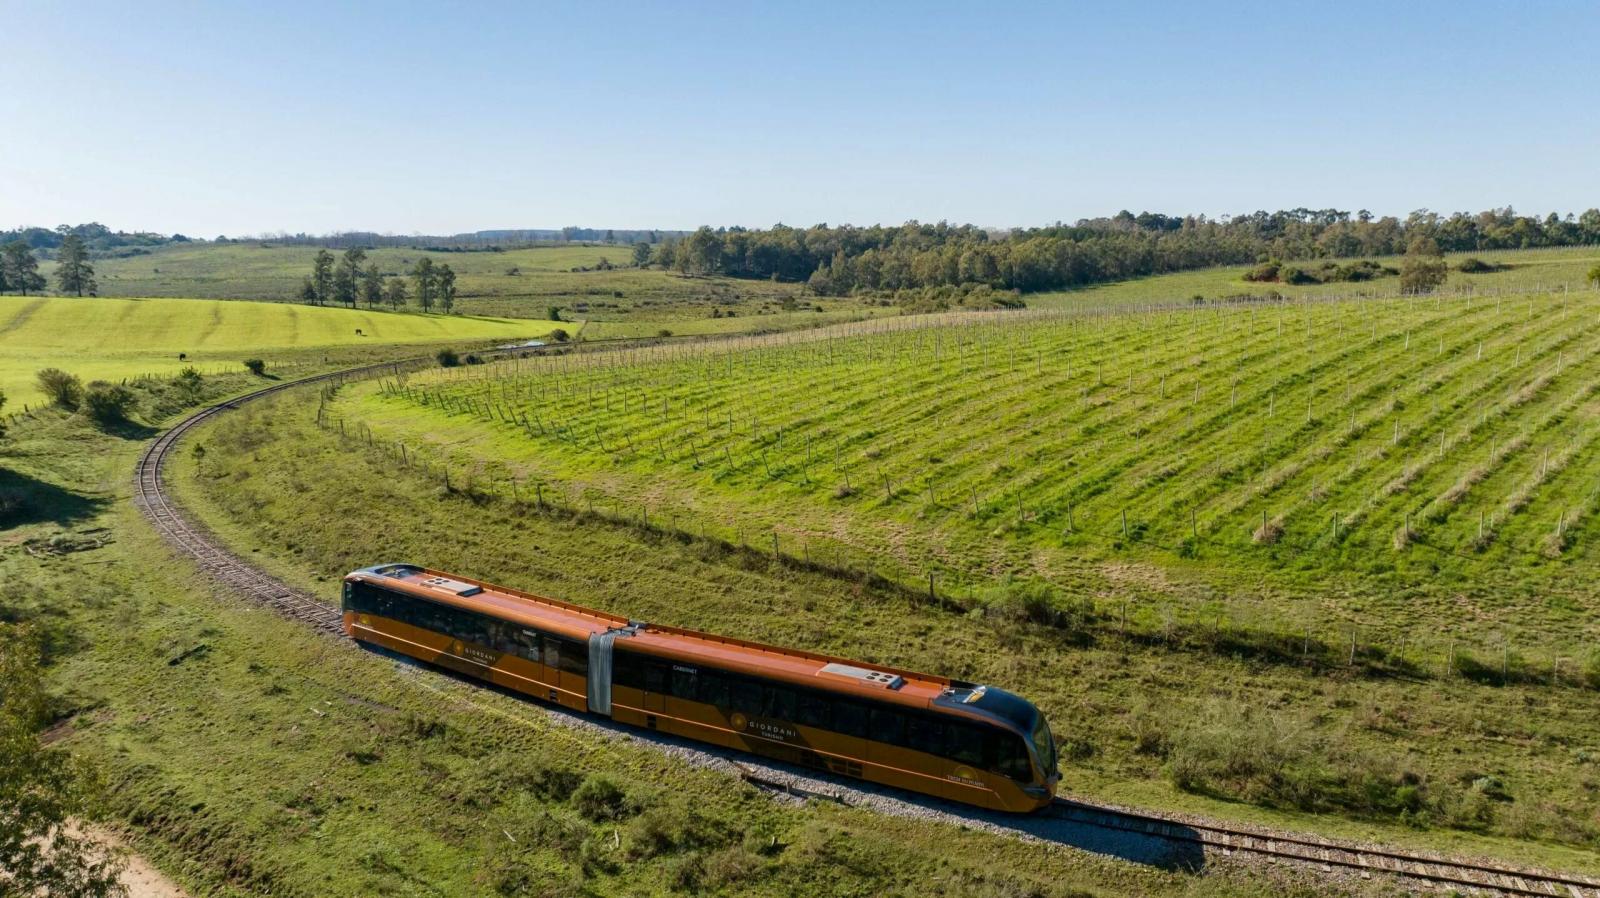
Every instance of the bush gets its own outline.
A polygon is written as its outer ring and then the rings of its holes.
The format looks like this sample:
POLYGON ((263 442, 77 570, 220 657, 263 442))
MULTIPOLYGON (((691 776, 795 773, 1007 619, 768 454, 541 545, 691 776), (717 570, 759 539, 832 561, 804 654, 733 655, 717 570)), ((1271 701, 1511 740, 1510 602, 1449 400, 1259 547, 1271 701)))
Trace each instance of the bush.
POLYGON ((90 418, 102 425, 111 425, 126 421, 134 399, 132 392, 122 386, 102 381, 96 381, 89 384, 84 395, 84 409, 90 418))
POLYGON ((1279 277, 1284 283, 1296 285, 1319 283, 1317 277, 1302 268, 1295 266, 1286 266, 1279 271, 1279 277))
POLYGON ((1313 721, 1253 709, 1249 706, 1217 699, 1169 729, 1165 771, 1173 784, 1184 791, 1250 802, 1264 806, 1322 812, 1335 809, 1375 817, 1413 817, 1428 810, 1427 786, 1418 775, 1398 769, 1390 760, 1354 752, 1338 734, 1321 735, 1313 721))
POLYGON ((181 390, 192 395, 198 394, 202 388, 203 377, 199 371, 191 366, 187 366, 173 380, 181 390))
POLYGON ((614 820, 623 816, 626 800, 622 788, 605 776, 591 776, 572 794, 571 803, 576 811, 589 820, 596 821, 614 820))
POLYGON ((83 389, 81 380, 76 376, 55 368, 46 368, 37 372, 36 381, 41 391, 56 405, 75 410, 82 399, 83 389))
POLYGON ((553 341, 561 343, 567 342, 571 336, 565 329, 557 328, 552 331, 549 336, 553 341))
POLYGON ((1276 260, 1269 260, 1258 265, 1244 274, 1243 279, 1248 282, 1274 282, 1278 280, 1281 263, 1276 260))
POLYGON ((484 363, 484 359, 477 355, 469 352, 463 359, 464 363, 468 365, 480 365, 484 363))
POLYGON ((244 360, 244 366, 253 374, 257 376, 264 376, 266 369, 266 363, 262 360, 258 358, 244 360))
POLYGON ((552 305, 547 308, 547 318, 551 321, 561 321, 560 312, 560 307, 552 305))
POLYGON ((656 335, 660 338, 669 338, 674 335, 670 329, 659 329, 656 335))
POLYGON ((436 358, 440 366, 445 367, 457 367, 460 363, 460 358, 458 353, 454 350, 450 348, 442 348, 436 354, 436 358))
POLYGON ((1473 257, 1464 260, 1458 264, 1457 268, 1459 272, 1468 273, 1487 273, 1499 270, 1500 266, 1473 257))

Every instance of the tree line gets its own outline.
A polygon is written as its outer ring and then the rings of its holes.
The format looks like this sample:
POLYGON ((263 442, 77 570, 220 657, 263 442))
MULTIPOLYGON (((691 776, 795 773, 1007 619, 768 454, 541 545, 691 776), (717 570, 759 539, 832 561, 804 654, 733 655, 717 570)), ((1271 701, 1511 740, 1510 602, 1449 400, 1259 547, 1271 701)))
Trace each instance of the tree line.
POLYGON ((406 306, 414 295, 417 303, 424 312, 432 312, 436 307, 447 315, 454 310, 458 294, 455 273, 447 263, 435 264, 431 258, 424 256, 402 275, 387 276, 379 270, 376 264, 368 261, 365 247, 351 247, 337 257, 326 249, 319 250, 313 261, 312 273, 304 278, 299 294, 301 300, 314 305, 342 304, 354 309, 359 302, 375 309, 383 304, 396 311, 406 306))
POLYGON ((1443 252, 1600 244, 1600 208, 1577 215, 1520 216, 1508 208, 1446 216, 1423 210, 1402 219, 1329 209, 1264 212, 1222 218, 1122 212, 1112 217, 998 233, 967 225, 909 223, 896 227, 816 226, 804 229, 780 225, 764 230, 703 227, 688 236, 636 251, 635 260, 694 275, 714 274, 807 283, 820 294, 843 295, 858 290, 879 291, 981 283, 1002 290, 1041 291, 1226 264, 1249 264, 1269 260, 1325 259, 1403 254, 1416 238, 1427 238, 1443 252))

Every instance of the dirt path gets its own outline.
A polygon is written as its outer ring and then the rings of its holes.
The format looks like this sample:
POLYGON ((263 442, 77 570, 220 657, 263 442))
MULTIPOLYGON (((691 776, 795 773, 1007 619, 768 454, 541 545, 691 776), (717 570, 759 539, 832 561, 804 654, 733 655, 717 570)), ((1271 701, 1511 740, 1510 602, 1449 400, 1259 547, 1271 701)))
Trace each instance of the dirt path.
POLYGON ((120 838, 113 833, 95 826, 82 831, 85 836, 109 850, 121 852, 124 867, 120 880, 127 891, 129 898, 190 898, 189 894, 150 864, 141 856, 132 852, 120 838))

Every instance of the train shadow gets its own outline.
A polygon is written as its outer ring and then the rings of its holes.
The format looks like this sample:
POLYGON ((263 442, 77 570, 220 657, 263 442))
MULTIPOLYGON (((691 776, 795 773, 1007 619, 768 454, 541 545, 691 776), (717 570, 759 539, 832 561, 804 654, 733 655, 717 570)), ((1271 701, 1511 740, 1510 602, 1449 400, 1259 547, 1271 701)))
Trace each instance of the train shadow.
POLYGON ((1064 799, 1033 814, 993 811, 841 776, 748 753, 618 723, 604 717, 579 712, 367 643, 357 643, 362 649, 413 669, 439 675, 474 689, 493 692, 548 712, 557 722, 660 748, 693 765, 721 769, 747 778, 752 772, 775 791, 796 800, 828 799, 893 815, 939 820, 950 824, 1072 848, 1167 871, 1199 872, 1205 868, 1205 852, 1196 833, 1181 826, 1166 825, 1167 835, 1158 835, 1129 828, 1109 827, 1084 818, 1106 813, 1101 808, 1064 799))

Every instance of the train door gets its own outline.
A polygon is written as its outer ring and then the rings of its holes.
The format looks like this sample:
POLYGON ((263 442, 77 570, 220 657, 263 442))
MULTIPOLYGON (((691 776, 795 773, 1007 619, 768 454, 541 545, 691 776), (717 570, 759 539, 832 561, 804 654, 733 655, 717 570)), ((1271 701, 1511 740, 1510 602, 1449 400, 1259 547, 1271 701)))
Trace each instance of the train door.
POLYGON ((668 688, 668 668, 663 664, 652 661, 643 665, 644 669, 644 705, 647 713, 656 714, 665 714, 665 699, 668 688))

